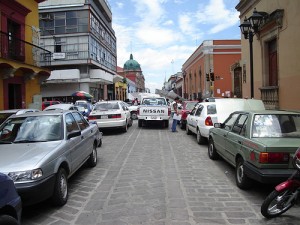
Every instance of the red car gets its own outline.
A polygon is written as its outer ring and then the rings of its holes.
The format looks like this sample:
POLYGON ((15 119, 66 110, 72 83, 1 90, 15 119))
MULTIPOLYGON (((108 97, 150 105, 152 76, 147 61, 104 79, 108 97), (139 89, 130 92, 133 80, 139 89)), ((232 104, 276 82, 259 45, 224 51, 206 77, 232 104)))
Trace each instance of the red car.
POLYGON ((198 101, 194 100, 196 101, 184 101, 182 104, 182 108, 181 112, 182 112, 181 116, 180 127, 181 129, 185 129, 187 121, 186 118, 187 120, 188 113, 190 113, 190 112, 198 102, 198 101))

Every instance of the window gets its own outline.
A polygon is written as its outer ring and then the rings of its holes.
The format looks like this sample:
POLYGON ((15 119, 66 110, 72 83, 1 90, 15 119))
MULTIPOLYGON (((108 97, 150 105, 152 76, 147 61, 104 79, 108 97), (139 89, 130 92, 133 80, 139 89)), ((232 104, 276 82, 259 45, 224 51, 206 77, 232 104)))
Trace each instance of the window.
POLYGON ((236 122, 233 127, 232 132, 238 134, 240 134, 244 136, 245 134, 245 130, 246 128, 245 123, 248 117, 247 115, 241 115, 236 121, 236 122))
POLYGON ((67 132, 70 133, 75 131, 79 131, 79 128, 74 118, 71 113, 70 113, 66 115, 66 124, 67 132))
POLYGON ((195 116, 200 116, 202 111, 204 107, 203 105, 200 105, 197 110, 195 114, 195 116))
POLYGON ((85 120, 81 114, 77 113, 72 113, 81 130, 82 130, 86 129, 89 125, 87 121, 85 120))
POLYGON ((277 62, 277 40, 275 39, 269 42, 268 43, 268 52, 269 70, 269 81, 268 79, 269 86, 278 86, 277 62))
POLYGON ((225 130, 231 131, 229 130, 231 130, 234 123, 239 115, 238 113, 233 113, 235 114, 232 114, 228 117, 224 123, 224 126, 225 130))

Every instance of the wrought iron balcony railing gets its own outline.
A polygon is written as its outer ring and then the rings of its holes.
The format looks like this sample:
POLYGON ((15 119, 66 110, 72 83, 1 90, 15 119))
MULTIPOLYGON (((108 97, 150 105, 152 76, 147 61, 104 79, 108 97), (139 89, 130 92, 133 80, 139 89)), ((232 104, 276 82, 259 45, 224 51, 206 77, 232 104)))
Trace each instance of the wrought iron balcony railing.
POLYGON ((7 59, 21 62, 40 67, 41 66, 41 62, 43 62, 43 66, 47 66, 51 65, 51 57, 52 53, 49 51, 38 46, 20 39, 9 34, 4 32, 0 31, 0 58, 4 58, 7 59))
POLYGON ((259 88, 261 92, 261 100, 264 102, 266 109, 279 109, 279 87, 277 86, 267 86, 259 88))

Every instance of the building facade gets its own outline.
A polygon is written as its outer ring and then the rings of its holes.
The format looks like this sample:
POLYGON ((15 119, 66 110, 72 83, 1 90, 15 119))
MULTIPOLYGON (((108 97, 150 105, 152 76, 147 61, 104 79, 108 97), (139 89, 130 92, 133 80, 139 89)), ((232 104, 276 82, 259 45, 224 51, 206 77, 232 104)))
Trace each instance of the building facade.
POLYGON ((124 77, 129 79, 133 81, 135 84, 136 88, 136 92, 145 92, 145 79, 140 65, 137 61, 133 59, 133 55, 131 53, 130 55, 130 59, 125 62, 123 68, 124 77))
POLYGON ((41 108, 41 95, 40 84, 42 80, 47 79, 50 75, 50 70, 47 69, 41 66, 41 59, 44 66, 49 66, 51 62, 50 60, 51 52, 39 47, 39 34, 38 29, 39 25, 38 16, 38 3, 44 0, 17 0, 15 1, 0 1, 0 100, 0 110, 6 109, 27 108, 41 108))
POLYGON ((108 2, 104 0, 70 0, 66 1, 54 0, 47 0, 39 5, 41 40, 41 46, 46 49, 52 52, 51 76, 42 83, 42 92, 43 98, 49 100, 53 98, 68 102, 76 100, 72 97, 72 93, 80 90, 88 92, 94 96, 94 100, 107 99, 114 99, 114 78, 116 74, 117 55, 116 50, 116 40, 115 33, 112 27, 112 13, 108 2))
MULTIPOLYGON (((300 63, 299 65, 300 49, 298 45, 300 37, 300 32, 298 28, 300 27, 300 1, 289 0, 281 1, 255 0, 241 0, 236 8, 240 13, 241 25, 244 21, 245 17, 248 18, 252 16, 255 8, 259 14, 263 16, 262 22, 254 36, 252 44, 253 56, 252 60, 253 66, 253 86, 254 98, 262 99, 268 109, 300 110, 300 103, 298 99, 300 92, 298 85, 300 82, 300 63)), ((249 38, 246 40, 242 34, 242 58, 240 62, 243 69, 243 74, 245 81, 243 84, 243 96, 249 96, 251 87, 250 76, 250 63, 251 63, 249 38)))
MULTIPOLYGON (((199 98, 206 98, 211 96, 218 97, 231 97, 235 95, 238 97, 242 97, 241 90, 241 73, 235 73, 231 69, 233 64, 234 65, 241 60, 241 40, 206 40, 196 50, 186 61, 183 65, 182 68, 184 82, 183 87, 183 98, 188 99, 195 100, 199 98), (238 81, 234 81, 234 79, 238 79, 238 81)), ((234 71, 238 71, 238 67, 234 67, 234 71)))

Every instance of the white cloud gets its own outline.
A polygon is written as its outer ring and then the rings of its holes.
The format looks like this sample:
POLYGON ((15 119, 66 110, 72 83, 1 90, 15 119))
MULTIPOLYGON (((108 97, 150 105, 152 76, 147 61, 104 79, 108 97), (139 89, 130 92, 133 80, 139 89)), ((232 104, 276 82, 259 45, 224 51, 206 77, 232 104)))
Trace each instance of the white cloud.
POLYGON ((120 2, 117 2, 116 4, 119 9, 122 9, 124 7, 124 3, 120 2))

